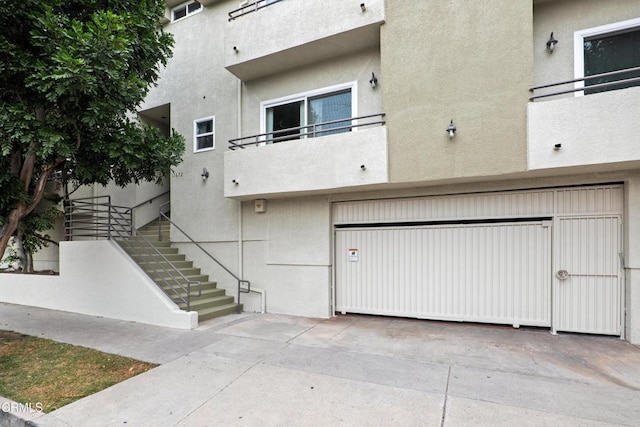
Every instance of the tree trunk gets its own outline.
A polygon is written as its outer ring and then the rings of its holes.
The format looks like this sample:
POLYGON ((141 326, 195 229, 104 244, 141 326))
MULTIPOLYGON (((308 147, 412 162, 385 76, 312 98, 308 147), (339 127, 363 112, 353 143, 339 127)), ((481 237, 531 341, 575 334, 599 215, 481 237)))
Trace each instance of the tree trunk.
POLYGON ((24 233, 19 230, 15 237, 14 235, 14 240, 16 251, 16 255, 18 259, 18 269, 25 273, 29 273, 33 271, 32 266, 30 270, 30 255, 24 246, 24 233))
MULTIPOLYGON (((17 230, 19 224, 22 219, 34 210, 41 201, 43 197, 47 181, 54 169, 66 159, 60 157, 54 163, 44 166, 38 179, 35 185, 31 199, 28 203, 19 203, 15 208, 10 211, 5 220, 0 238, 0 254, 4 254, 7 248, 10 239, 17 230)), ((27 179, 30 181, 33 174, 33 162, 29 161, 25 161, 21 175, 21 179, 27 179)), ((28 182, 25 182, 25 191, 29 188, 28 182)))
POLYGON ((28 273, 32 273, 34 272, 34 268, 33 253, 29 251, 25 251, 26 257, 26 271, 24 271, 28 273))
POLYGON ((7 248, 10 239, 17 229, 19 224, 21 212, 24 208, 25 204, 20 204, 10 212, 6 219, 5 223, 3 227, 3 233, 0 237, 0 254, 4 254, 7 248))

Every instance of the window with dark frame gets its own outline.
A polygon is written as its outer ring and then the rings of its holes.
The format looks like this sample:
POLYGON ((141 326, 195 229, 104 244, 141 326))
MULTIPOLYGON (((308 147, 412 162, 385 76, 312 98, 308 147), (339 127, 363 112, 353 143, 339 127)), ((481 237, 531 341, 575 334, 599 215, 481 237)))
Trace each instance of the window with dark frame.
POLYGON ((198 12, 202 10, 202 4, 197 1, 193 1, 184 4, 177 7, 172 10, 172 22, 174 22, 198 12))
POLYGON ((352 89, 347 89, 313 96, 304 96, 300 99, 268 107, 265 111, 266 119, 266 132, 273 132, 273 136, 269 139, 277 142, 301 138, 305 133, 307 137, 317 137, 350 131, 351 120, 346 120, 352 118, 352 89), (314 124, 318 126, 308 126, 314 124))
MULTIPOLYGON (((630 31, 618 32, 610 34, 599 35, 594 37, 585 38, 583 46, 584 58, 584 76, 586 77, 609 72, 623 70, 640 66, 640 28, 635 28, 630 31)), ((640 71, 633 71, 616 75, 585 80, 585 94, 589 94, 631 87, 640 86, 640 82, 627 82, 623 81, 631 78, 640 77, 640 71), (588 89, 589 86, 619 81, 621 82, 602 88, 588 89)))

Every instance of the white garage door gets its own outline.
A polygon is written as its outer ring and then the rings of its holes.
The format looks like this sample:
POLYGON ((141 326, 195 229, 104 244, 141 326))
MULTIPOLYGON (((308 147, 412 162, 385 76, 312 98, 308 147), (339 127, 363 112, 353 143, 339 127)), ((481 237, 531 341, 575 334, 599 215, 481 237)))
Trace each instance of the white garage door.
POLYGON ((551 240, 550 222, 532 222, 408 227, 382 227, 336 230, 336 278, 338 284, 336 302, 337 311, 423 318, 458 320, 524 325, 551 326, 550 287, 551 240))
POLYGON ((621 231, 624 188, 619 184, 476 194, 343 202, 334 204, 335 248, 335 311, 435 319, 445 319, 521 325, 550 326, 553 330, 618 335, 622 334, 624 304, 621 231))

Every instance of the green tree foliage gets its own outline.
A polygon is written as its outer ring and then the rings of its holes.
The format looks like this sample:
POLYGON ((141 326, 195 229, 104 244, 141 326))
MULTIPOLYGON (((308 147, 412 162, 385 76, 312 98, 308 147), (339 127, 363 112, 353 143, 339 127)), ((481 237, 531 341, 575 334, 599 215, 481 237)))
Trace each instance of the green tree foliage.
POLYGON ((121 186, 146 180, 158 180, 180 161, 184 146, 182 138, 176 135, 166 138, 155 128, 139 124, 131 117, 157 79, 160 67, 170 58, 173 40, 170 34, 162 32, 159 22, 164 10, 164 2, 160 0, 0 0, 0 227, 0 257, 6 248, 10 236, 16 234, 19 225, 36 207, 42 199, 47 181, 55 170, 65 167, 75 184, 106 183, 112 181, 121 186))

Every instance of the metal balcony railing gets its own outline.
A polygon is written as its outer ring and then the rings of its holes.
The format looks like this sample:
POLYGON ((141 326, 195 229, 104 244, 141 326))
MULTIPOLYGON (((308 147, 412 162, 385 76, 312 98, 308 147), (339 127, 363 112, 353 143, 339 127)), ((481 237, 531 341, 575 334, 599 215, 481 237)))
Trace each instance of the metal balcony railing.
POLYGON ((640 72, 640 67, 635 67, 622 70, 614 71, 561 82, 537 86, 528 89, 534 94, 529 99, 533 101, 544 98, 579 92, 583 92, 587 94, 611 90, 622 89, 640 85, 640 77, 637 76, 640 72), (574 84, 574 87, 569 89, 553 90, 547 93, 540 94, 536 94, 536 91, 568 85, 574 84), (612 78, 620 77, 615 80, 589 85, 590 82, 605 78, 612 78), (635 74, 631 76, 627 75, 635 74))
POLYGON ((285 129, 229 140, 229 150, 243 149, 249 146, 256 146, 281 142, 289 140, 319 137, 332 134, 348 132, 360 127, 382 125, 386 124, 385 118, 385 113, 380 113, 376 114, 344 119, 340 119, 285 129))
POLYGON ((259 10, 267 7, 279 2, 283 0, 259 0, 257 1, 251 2, 243 5, 236 9, 235 9, 228 13, 229 17, 228 20, 231 21, 247 14, 255 12, 259 10))

